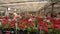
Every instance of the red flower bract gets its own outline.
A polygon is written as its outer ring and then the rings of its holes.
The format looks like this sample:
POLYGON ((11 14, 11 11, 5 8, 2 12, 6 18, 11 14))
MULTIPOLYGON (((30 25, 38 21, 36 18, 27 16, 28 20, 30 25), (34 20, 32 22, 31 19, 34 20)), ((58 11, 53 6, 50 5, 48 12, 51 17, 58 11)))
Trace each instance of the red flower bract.
POLYGON ((29 24, 33 26, 34 28, 35 24, 34 23, 30 21, 29 24))
POLYGON ((15 24, 10 24, 9 28, 12 28, 14 25, 15 24))
POLYGON ((44 27, 45 28, 42 28, 43 31, 47 33, 48 33, 48 29, 44 27))
POLYGON ((48 26, 46 22, 43 23, 43 24, 46 28, 48 26))
POLYGON ((54 24, 58 24, 59 23, 57 19, 56 21, 55 19, 54 24))
POLYGON ((0 19, 0 22, 2 22, 2 19, 0 19))
POLYGON ((22 24, 22 21, 18 21, 18 24, 22 24))
POLYGON ((52 18, 51 17, 50 22, 52 22, 56 19, 52 18))
POLYGON ((40 26, 43 26, 43 24, 44 23, 40 22, 40 26))
POLYGON ((33 23, 30 24, 34 27, 36 25, 33 23))
POLYGON ((24 29, 25 27, 25 25, 20 26, 21 29, 24 29))
POLYGON ((54 28, 59 28, 58 24, 54 24, 54 28))
POLYGON ((37 23, 39 23, 41 21, 40 18, 38 18, 37 23))
POLYGON ((40 31, 40 27, 38 27, 38 31, 40 31))
POLYGON ((24 22, 28 23, 29 21, 28 20, 24 20, 24 22))
POLYGON ((3 26, 6 26, 7 22, 6 18, 4 21, 3 19, 3 26))
POLYGON ((11 28, 15 25, 16 21, 14 19, 10 24, 10 28, 11 28))
POLYGON ((60 20, 58 20, 58 24, 60 24, 60 20))
POLYGON ((14 20, 10 23, 15 24, 17 22, 14 20))

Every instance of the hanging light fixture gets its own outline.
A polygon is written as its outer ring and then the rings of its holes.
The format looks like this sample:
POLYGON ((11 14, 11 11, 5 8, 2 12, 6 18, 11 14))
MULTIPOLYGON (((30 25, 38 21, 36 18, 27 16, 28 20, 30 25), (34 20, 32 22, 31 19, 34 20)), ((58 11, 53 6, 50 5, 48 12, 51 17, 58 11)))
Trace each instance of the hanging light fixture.
POLYGON ((8 8, 8 10, 11 10, 11 8, 8 8))

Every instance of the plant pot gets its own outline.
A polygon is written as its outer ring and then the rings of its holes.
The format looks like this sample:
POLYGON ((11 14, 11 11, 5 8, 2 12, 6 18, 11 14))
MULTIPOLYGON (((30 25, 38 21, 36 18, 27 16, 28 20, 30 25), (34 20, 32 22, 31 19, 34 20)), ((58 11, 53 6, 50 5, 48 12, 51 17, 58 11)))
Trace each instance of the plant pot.
POLYGON ((11 28, 10 30, 10 34, 15 34, 15 29, 11 28))
POLYGON ((16 33, 21 34, 23 34, 23 32, 24 31, 20 30, 16 33))
POLYGON ((14 29, 4 29, 2 30, 3 34, 15 34, 15 33, 14 29))
POLYGON ((15 34, 15 31, 10 31, 10 34, 15 34))
POLYGON ((4 29, 2 30, 3 34, 10 34, 10 31, 8 29, 4 29))
POLYGON ((30 32, 30 34, 37 34, 37 32, 33 31, 34 32, 30 32))
POLYGON ((24 31, 21 30, 16 33, 21 34, 27 34, 27 31, 26 30, 24 31))
POLYGON ((28 34, 27 29, 26 31, 25 29, 24 34, 28 34))

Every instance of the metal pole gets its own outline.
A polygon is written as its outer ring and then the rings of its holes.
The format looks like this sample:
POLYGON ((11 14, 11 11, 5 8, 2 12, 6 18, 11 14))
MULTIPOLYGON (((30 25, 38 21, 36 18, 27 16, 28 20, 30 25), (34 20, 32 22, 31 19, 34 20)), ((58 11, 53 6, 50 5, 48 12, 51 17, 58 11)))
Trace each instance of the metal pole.
POLYGON ((53 18, 54 8, 54 4, 52 4, 51 15, 53 18))
POLYGON ((46 8, 44 6, 44 14, 45 16, 45 12, 46 8))
POLYGON ((51 0, 52 5, 51 10, 51 17, 53 17, 54 9, 54 4, 53 0, 51 0))

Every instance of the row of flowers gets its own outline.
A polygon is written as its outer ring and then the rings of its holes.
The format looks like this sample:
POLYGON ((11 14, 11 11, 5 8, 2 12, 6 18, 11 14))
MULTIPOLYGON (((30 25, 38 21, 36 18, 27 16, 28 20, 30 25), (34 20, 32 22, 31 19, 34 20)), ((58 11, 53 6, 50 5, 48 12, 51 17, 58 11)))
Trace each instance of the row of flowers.
MULTIPOLYGON (((60 20, 58 20, 54 18, 43 18, 32 16, 26 17, 23 19, 22 19, 18 17, 16 17, 18 18, 13 20, 13 17, 9 16, 11 17, 3 16, 5 17, 0 17, 0 28, 1 30, 8 29, 6 30, 15 29, 18 31, 21 31, 19 30, 26 32, 24 31, 32 32, 36 32, 39 31, 39 33, 44 34, 59 34, 60 32, 59 33, 60 29, 60 20), (3 18, 3 19, 2 20, 2 18, 3 18), (8 20, 8 18, 9 18, 9 19, 8 20)), ((37 33, 33 33, 35 34, 37 33)))

